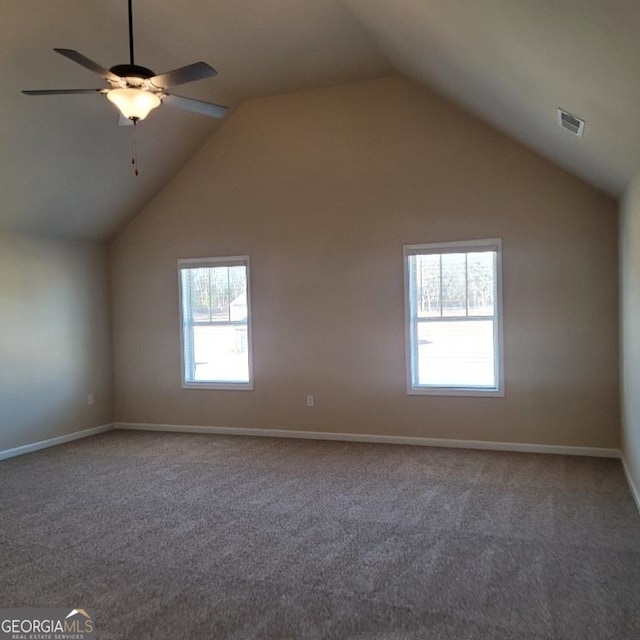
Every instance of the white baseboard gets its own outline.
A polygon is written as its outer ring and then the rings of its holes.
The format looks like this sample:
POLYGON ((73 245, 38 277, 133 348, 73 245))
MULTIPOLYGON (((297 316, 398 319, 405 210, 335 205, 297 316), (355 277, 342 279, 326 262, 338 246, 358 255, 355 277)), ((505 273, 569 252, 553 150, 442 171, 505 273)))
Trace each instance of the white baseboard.
POLYGON ((72 433, 33 443, 31 443, 10 449, 0 450, 0 460, 9 458, 21 455, 68 442, 78 439, 95 435, 114 429, 114 424, 108 424, 72 433))
POLYGON ((613 458, 620 458, 621 452, 617 449, 503 442, 463 440, 400 436, 365 434, 338 433, 281 429, 268 429, 202 426, 176 425, 141 423, 114 423, 114 429, 216 434, 221 435, 233 435, 344 441, 424 446, 431 447, 457 448, 568 455, 613 458))
POLYGON ((624 456, 621 456, 622 463, 628 484, 632 495, 639 512, 640 512, 640 491, 635 484, 624 456))

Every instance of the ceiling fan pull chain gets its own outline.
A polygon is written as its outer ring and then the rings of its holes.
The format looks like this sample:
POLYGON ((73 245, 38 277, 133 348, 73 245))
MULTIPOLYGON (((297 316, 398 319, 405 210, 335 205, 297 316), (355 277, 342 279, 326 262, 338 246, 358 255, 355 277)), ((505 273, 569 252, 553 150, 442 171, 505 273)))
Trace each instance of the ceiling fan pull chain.
POLYGON ((136 123, 134 120, 132 129, 133 145, 133 149, 132 154, 131 163, 134 169, 134 175, 137 177, 139 174, 137 158, 137 146, 136 127, 136 123))

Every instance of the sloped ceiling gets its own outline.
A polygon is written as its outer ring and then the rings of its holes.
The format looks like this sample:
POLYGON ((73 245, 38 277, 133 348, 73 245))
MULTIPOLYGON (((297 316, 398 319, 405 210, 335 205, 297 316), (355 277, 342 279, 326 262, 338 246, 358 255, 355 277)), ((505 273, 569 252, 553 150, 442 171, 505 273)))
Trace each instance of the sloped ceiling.
POLYGON ((634 0, 384 0, 347 0, 349 5, 376 38, 396 68, 436 88, 466 108, 594 185, 615 196, 621 195, 629 179, 640 168, 640 129, 636 119, 640 113, 640 3, 634 0), (580 139, 556 126, 556 107, 561 107, 586 120, 585 137, 580 139))
MULTIPOLYGON (((179 87, 182 95, 235 106, 249 98, 371 78, 399 71, 436 88, 479 116, 608 193, 618 197, 640 164, 640 128, 634 122, 640 110, 640 4, 634 0, 325 0, 166 0, 133 0, 137 62, 160 72, 203 59, 220 72, 215 78, 179 87), (587 120, 585 137, 579 140, 555 125, 558 105, 587 120)), ((0 227, 80 238, 108 239, 149 200, 219 126, 221 122, 163 106, 135 131, 140 176, 134 177, 130 161, 134 141, 132 127, 118 127, 115 109, 101 96, 26 97, 20 89, 102 87, 102 79, 51 51, 55 47, 75 49, 107 67, 128 61, 126 0, 26 0, 0 4, 0 188, 2 195, 0 227)))

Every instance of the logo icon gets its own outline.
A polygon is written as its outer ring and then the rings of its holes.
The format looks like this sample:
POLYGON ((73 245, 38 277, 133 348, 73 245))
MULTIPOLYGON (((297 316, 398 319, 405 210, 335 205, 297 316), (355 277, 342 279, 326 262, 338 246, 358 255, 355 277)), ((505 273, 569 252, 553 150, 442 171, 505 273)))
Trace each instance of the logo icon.
POLYGON ((83 616, 88 619, 91 619, 91 616, 83 609, 74 609, 64 618, 67 619, 72 617, 75 615, 79 614, 83 616))

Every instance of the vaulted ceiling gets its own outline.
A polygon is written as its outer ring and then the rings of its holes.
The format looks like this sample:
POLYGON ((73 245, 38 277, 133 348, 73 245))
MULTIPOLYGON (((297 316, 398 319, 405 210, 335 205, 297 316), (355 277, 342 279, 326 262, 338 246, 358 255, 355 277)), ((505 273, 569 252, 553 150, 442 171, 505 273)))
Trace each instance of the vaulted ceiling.
MULTIPOLYGON (((133 0, 137 62, 160 73, 202 59, 217 68, 219 76, 180 87, 179 94, 235 107, 250 98, 371 78, 396 72, 411 76, 455 100, 465 108, 608 193, 618 197, 640 165, 640 128, 634 122, 640 110, 640 4, 634 0, 337 0, 165 0, 133 0), (584 138, 576 138, 556 125, 556 109, 559 105, 587 121, 584 138)), ((26 0, 0 4, 0 141, 0 188, 2 195, 0 228, 81 238, 108 239, 135 214, 212 134, 221 122, 164 106, 135 128, 117 126, 117 111, 100 95, 30 97, 19 93, 23 89, 103 87, 101 78, 51 51, 55 47, 75 49, 106 67, 128 61, 126 0, 26 0), (140 174, 135 178, 130 162, 135 136, 140 174)))

